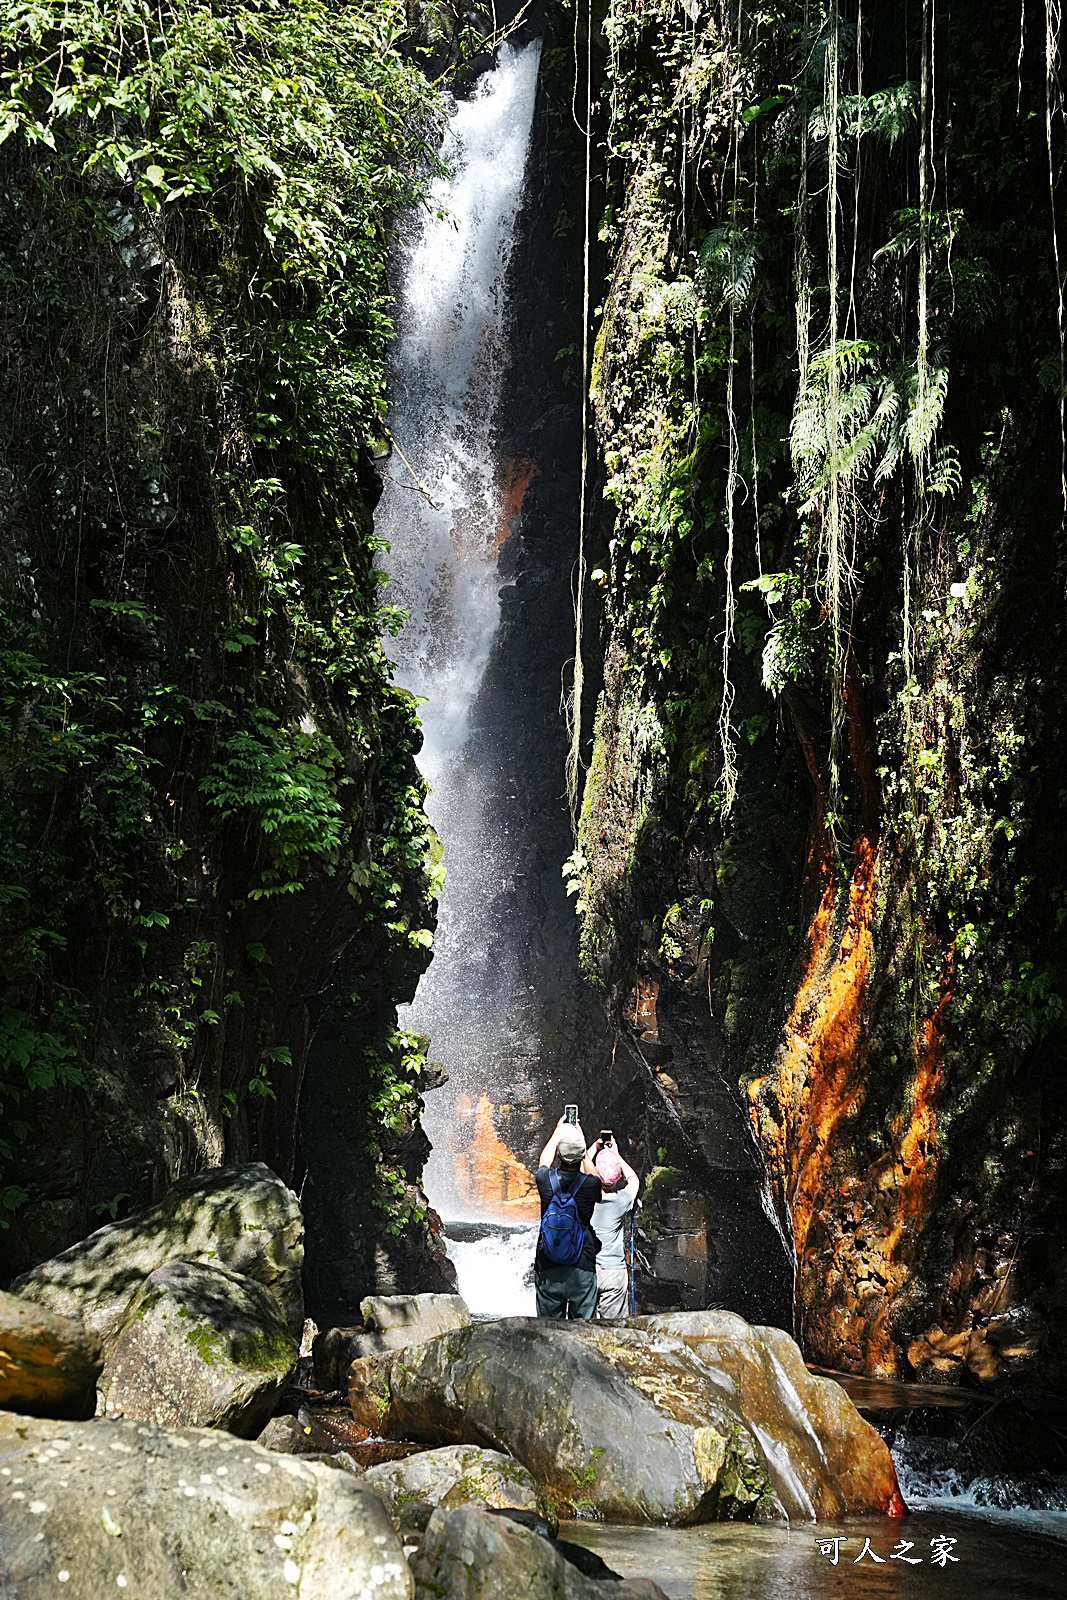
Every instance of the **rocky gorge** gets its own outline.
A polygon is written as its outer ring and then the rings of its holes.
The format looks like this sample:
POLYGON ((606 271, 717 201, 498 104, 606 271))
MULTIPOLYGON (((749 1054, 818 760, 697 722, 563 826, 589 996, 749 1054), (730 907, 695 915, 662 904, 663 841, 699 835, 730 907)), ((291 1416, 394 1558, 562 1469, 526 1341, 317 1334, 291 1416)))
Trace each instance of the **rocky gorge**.
MULTIPOLYGON (((293 1389, 300 1347, 286 1325, 300 1320, 301 1217, 293 1195, 260 1165, 179 1184, 159 1205, 100 1231, 23 1277, 0 1304, 0 1482, 4 1592, 93 1596, 106 1584, 163 1597, 180 1578, 186 1593, 217 1594, 224 1581, 252 1600, 291 1588, 306 1595, 399 1596, 502 1592, 520 1582, 556 1595, 585 1595, 580 1576, 611 1577, 556 1536, 561 1513, 640 1523, 691 1523, 741 1516, 781 1522, 904 1510, 889 1449, 834 1382, 809 1375, 788 1335, 720 1313, 685 1313, 582 1328, 523 1319, 473 1326, 459 1297, 409 1296, 364 1301, 371 1354, 354 1348, 343 1375, 351 1413, 347 1449, 329 1449, 327 1412, 316 1422, 315 1391, 293 1389), (396 1458, 365 1466, 353 1439, 401 1440, 396 1458), (267 1421, 286 1396, 305 1402, 292 1432, 267 1421)), ((331 1329, 315 1354, 317 1373, 338 1362, 331 1329)), ((632 1594, 659 1595, 655 1584, 635 1585, 632 1594)))
MULTIPOLYGON (((1036 1595, 1067 1503, 1064 785, 1064 119, 1059 11, 1046 2, 709 5, 706 0, 301 0, 149 5, 37 2, 0 21, 0 308, 6 381, 0 403, 0 1594, 219 1593, 619 1596, 746 1600, 794 1580, 795 1550, 866 1540, 886 1564, 923 1531, 923 1582, 967 1583, 926 1549, 968 1542, 944 1510, 1046 1519, 1008 1538, 1036 1595), (626 1319, 560 1327, 531 1318, 536 1155, 565 1100, 616 1136, 641 1175, 626 1319)), ((988 1519, 974 1546, 1003 1588, 988 1519)))

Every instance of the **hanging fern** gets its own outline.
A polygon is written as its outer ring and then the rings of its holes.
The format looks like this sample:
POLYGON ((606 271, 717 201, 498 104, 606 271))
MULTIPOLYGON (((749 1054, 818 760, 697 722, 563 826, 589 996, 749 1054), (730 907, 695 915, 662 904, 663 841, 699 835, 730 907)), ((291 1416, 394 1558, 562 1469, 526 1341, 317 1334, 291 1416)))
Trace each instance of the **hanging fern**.
POLYGON ((752 296, 761 247, 759 239, 754 230, 729 225, 712 230, 701 247, 699 284, 706 302, 711 309, 716 310, 726 306, 736 310, 745 305, 752 296))

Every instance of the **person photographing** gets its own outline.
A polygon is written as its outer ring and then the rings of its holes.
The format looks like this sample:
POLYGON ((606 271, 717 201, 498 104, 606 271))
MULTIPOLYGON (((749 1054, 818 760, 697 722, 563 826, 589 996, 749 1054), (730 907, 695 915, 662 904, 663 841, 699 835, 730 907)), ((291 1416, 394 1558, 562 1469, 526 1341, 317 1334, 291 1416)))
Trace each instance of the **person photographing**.
POLYGON ((599 1176, 602 1186, 602 1197, 594 1207, 592 1224, 601 1245, 595 1267, 598 1290, 596 1313, 597 1318, 616 1318, 627 1314, 629 1278, 625 1250, 625 1223, 634 1206, 639 1186, 639 1174, 621 1158, 613 1134, 603 1129, 599 1138, 587 1153, 587 1159, 599 1176))
POLYGON ((602 1184, 587 1149, 584 1135, 572 1107, 573 1121, 564 1113, 541 1153, 535 1177, 541 1204, 541 1219, 534 1273, 537 1316, 555 1318, 592 1319, 597 1305, 597 1253, 601 1246, 592 1225, 593 1210, 602 1195, 602 1184))

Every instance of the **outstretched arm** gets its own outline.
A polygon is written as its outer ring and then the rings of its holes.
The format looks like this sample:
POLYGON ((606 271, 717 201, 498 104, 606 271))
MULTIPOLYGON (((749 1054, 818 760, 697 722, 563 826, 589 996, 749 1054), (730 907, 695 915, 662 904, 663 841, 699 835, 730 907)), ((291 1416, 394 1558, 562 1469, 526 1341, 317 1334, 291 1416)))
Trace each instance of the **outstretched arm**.
MULTIPOLYGON (((559 1120, 553 1133, 541 1152, 537 1166, 550 1166, 556 1155, 559 1136, 565 1128, 569 1126, 564 1115, 559 1120)), ((584 1134, 579 1124, 574 1124, 575 1128, 584 1140, 584 1134)), ((582 1170, 596 1170, 586 1166, 586 1160, 583 1160, 582 1170)))

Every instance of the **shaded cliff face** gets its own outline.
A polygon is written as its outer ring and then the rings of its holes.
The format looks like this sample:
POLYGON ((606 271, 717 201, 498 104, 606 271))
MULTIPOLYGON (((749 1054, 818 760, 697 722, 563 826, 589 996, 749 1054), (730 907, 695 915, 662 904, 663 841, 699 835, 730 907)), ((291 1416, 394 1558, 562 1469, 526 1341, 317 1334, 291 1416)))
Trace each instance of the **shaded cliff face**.
POLYGON ((840 1367, 953 1381, 1064 1383, 1064 993, 1063 537, 1057 300, 1049 195, 1064 133, 1053 86, 1046 149, 1044 50, 1027 41, 1017 82, 1018 16, 1010 7, 916 8, 910 36, 887 7, 824 8, 805 33, 802 8, 782 4, 762 32, 741 12, 739 36, 653 1, 641 8, 609 7, 601 91, 610 188, 601 230, 613 259, 593 381, 612 519, 590 564, 607 597, 604 668, 580 836, 584 958, 677 1120, 672 1158, 714 1195, 723 1172, 753 1197, 745 1133, 757 1138, 784 1250, 746 1226, 725 1247, 743 1273, 746 1244, 779 1279, 809 1358, 840 1367))
MULTIPOLYGON (((0 429, 4 640, 0 788, 4 973, 0 1029, 5 1274, 13 1273, 159 1193, 176 1175, 221 1162, 262 1158, 302 1192, 309 1225, 308 1300, 313 1315, 350 1314, 362 1293, 403 1276, 444 1288, 449 1272, 426 1263, 417 1045, 397 1031, 395 1003, 413 992, 433 926, 434 862, 415 759, 421 741, 411 699, 391 687, 383 656, 371 512, 379 489, 362 448, 380 397, 387 238, 370 193, 359 198, 361 70, 350 51, 356 11, 329 44, 334 80, 315 57, 322 97, 298 109, 349 139, 347 182, 348 214, 295 244, 279 190, 235 172, 209 119, 192 142, 200 176, 178 197, 183 125, 144 171, 177 52, 193 71, 206 36, 178 7, 151 48, 161 102, 151 107, 143 165, 84 174, 86 125, 54 114, 50 148, 7 139, 0 235, 5 382, 0 429), (335 249, 347 254, 349 281, 331 281, 335 249)), ((378 163, 417 161, 433 97, 390 53, 396 16, 367 12, 380 34, 375 87, 411 132, 404 147, 376 150, 378 163)), ((229 50, 228 12, 213 44, 237 85, 298 45, 310 61, 324 43, 297 18, 268 18, 255 62, 229 50)), ((262 146, 292 164, 276 181, 305 179, 309 227, 322 171, 282 143, 267 118, 262 146)), ((414 186, 398 176, 385 199, 409 201, 414 186)), ((94 41, 89 55, 110 72, 109 44, 94 41)), ((69 28, 89 27, 91 8, 72 8, 69 28)), ((148 71, 133 45, 121 71, 148 71)), ((16 39, 29 72, 35 50, 16 39)))

